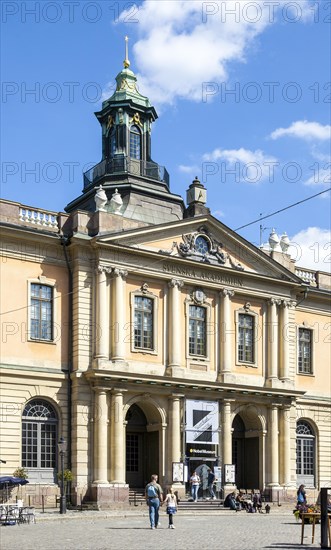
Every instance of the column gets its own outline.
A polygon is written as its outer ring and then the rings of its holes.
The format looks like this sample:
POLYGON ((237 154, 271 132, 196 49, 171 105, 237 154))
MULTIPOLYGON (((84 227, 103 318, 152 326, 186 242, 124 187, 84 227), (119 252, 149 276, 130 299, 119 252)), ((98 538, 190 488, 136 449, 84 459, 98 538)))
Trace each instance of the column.
POLYGON ((123 394, 125 390, 115 388, 112 393, 111 422, 111 439, 112 443, 111 448, 111 465, 112 479, 110 483, 125 484, 125 458, 124 435, 123 399, 123 394))
POLYGON ((95 447, 94 458, 94 483, 99 484, 107 484, 108 482, 107 470, 108 456, 108 415, 107 392, 105 389, 96 387, 95 392, 94 419, 94 443, 95 447))
POLYGON ((221 374, 230 373, 232 369, 232 345, 233 323, 231 319, 231 303, 230 298, 234 296, 234 291, 229 289, 224 288, 220 293, 221 299, 221 321, 220 326, 221 332, 220 336, 221 346, 220 352, 221 364, 221 374))
POLYGON ((223 419, 222 423, 223 427, 223 464, 232 464, 232 433, 231 410, 231 402, 234 400, 223 400, 223 419))
POLYGON ((113 325, 113 351, 112 360, 125 360, 125 322, 126 314, 125 279, 129 273, 125 270, 121 270, 116 268, 113 271, 113 302, 114 306, 113 325))
POLYGON ((181 404, 180 399, 184 396, 176 394, 172 394, 169 398, 169 417, 170 439, 171 458, 170 462, 180 462, 181 456, 181 429, 180 406, 181 404))
POLYGON ((289 308, 291 305, 291 301, 282 300, 282 328, 281 351, 281 367, 280 378, 284 380, 289 380, 289 340, 290 336, 289 323, 289 308))
POLYGON ((107 294, 107 274, 111 273, 111 268, 99 265, 97 269, 96 302, 97 302, 96 333, 96 358, 109 358, 109 300, 107 294))
POLYGON ((269 360, 268 377, 270 379, 278 379, 278 336, 277 313, 277 305, 279 304, 279 300, 273 298, 269 300, 268 331, 268 356, 269 360))
POLYGON ((270 433, 269 442, 270 471, 270 477, 269 486, 279 486, 279 442, 278 409, 279 405, 275 404, 272 404, 269 410, 269 435, 270 433))
POLYGON ((169 282, 170 292, 170 308, 168 320, 169 332, 169 367, 179 367, 181 363, 181 345, 182 341, 181 334, 181 321, 180 290, 184 284, 182 280, 173 279, 169 282))
POLYGON ((290 455, 291 449, 290 433, 291 415, 291 405, 284 405, 282 412, 282 440, 283 462, 283 484, 286 486, 290 485, 291 479, 291 459, 290 455))

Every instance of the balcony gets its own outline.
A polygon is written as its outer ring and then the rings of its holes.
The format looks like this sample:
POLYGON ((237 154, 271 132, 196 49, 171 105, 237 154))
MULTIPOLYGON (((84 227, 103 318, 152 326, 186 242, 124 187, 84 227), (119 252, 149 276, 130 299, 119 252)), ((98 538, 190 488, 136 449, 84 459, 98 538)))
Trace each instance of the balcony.
POLYGON ((102 178, 107 175, 114 175, 129 174, 146 178, 163 183, 169 188, 169 175, 165 167, 158 165, 157 163, 133 159, 126 156, 121 156, 109 160, 105 159, 84 173, 84 190, 92 184, 96 184, 102 178))

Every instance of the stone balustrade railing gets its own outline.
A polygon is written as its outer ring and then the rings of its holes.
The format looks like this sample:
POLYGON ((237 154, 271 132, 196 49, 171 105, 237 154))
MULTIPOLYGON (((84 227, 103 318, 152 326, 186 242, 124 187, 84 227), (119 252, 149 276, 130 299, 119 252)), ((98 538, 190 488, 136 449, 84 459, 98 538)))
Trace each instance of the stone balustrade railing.
POLYGON ((31 209, 20 207, 19 212, 19 218, 22 222, 47 227, 47 228, 58 229, 57 215, 53 212, 45 211, 37 209, 31 209))
POLYGON ((302 279, 302 280, 315 286, 317 285, 316 276, 316 272, 314 271, 300 268, 296 268, 295 270, 295 274, 302 279))

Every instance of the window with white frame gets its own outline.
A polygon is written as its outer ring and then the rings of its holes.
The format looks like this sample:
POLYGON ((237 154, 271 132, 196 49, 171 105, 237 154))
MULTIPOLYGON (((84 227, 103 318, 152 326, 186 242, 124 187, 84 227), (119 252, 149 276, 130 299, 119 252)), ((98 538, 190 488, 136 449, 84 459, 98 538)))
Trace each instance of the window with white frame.
POLYGON ((312 363, 312 330, 303 327, 299 327, 298 332, 298 373, 303 374, 313 374, 312 363))
POLYGON ((194 305, 189 305, 189 355, 196 355, 206 357, 207 353, 207 334, 206 327, 207 311, 205 307, 194 305))
POLYGON ((154 318, 154 299, 149 297, 137 295, 134 298, 134 349, 150 350, 154 350, 154 336, 153 332, 154 318))
POLYGON ((39 399, 31 401, 25 406, 22 417, 22 466, 27 468, 46 469, 51 469, 56 467, 57 431, 58 418, 56 413, 51 404, 46 401, 39 399))
POLYGON ((53 341, 53 288, 52 286, 36 283, 31 283, 30 290, 30 338, 36 340, 53 341))
POLYGON ((255 316, 245 313, 238 313, 238 326, 237 330, 238 346, 238 361, 248 363, 255 363, 255 316))
POLYGON ((315 435, 313 430, 309 423, 303 420, 297 422, 296 436, 297 434, 296 445, 296 466, 297 480, 298 484, 304 484, 311 487, 315 486, 315 435))

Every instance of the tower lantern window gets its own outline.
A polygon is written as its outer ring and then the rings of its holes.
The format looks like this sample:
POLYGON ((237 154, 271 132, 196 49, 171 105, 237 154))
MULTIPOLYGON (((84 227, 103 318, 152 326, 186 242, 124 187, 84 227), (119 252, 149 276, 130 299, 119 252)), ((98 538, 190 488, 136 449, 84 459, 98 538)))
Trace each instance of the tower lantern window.
POLYGON ((141 160, 141 133, 139 129, 136 125, 132 125, 130 129, 130 157, 137 160, 141 160))

